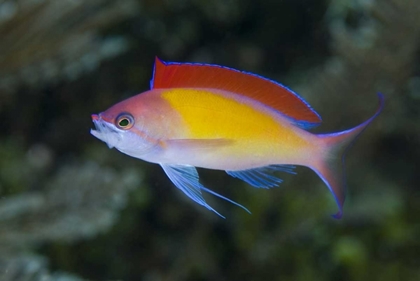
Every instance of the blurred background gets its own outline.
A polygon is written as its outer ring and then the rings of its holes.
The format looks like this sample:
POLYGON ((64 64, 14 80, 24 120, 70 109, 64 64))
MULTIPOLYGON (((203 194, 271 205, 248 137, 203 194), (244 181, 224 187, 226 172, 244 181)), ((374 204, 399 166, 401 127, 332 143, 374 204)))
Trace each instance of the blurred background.
POLYGON ((84 280, 306 280, 420 280, 420 124, 420 6, 417 0, 345 0, 341 1, 251 0, 89 0, 0 0, 0 281, 43 280, 79 281, 84 280), (285 84, 301 94, 322 116, 324 123, 312 132, 324 133, 344 130, 359 124, 372 115, 377 106, 377 91, 385 95, 385 110, 366 130, 349 152, 347 159, 347 177, 348 195, 342 220, 334 220, 329 216, 337 211, 332 196, 320 179, 308 168, 298 167, 296 176, 281 175, 285 180, 281 187, 268 190, 257 190, 221 171, 199 170, 202 182, 208 187, 248 207, 252 215, 226 202, 207 196, 208 202, 226 216, 224 220, 189 200, 174 187, 159 166, 131 158, 107 147, 88 133, 93 126, 89 114, 100 112, 119 101, 148 89, 155 56, 167 61, 212 63, 257 73, 285 84))

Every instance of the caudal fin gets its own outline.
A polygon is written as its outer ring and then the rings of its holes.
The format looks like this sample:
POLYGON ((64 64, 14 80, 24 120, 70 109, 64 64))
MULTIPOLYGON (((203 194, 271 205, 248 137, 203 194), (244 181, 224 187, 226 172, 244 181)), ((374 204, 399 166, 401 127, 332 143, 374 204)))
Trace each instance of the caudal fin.
POLYGON ((322 152, 321 159, 312 165, 311 167, 320 177, 328 187, 334 196, 339 209, 339 210, 333 217, 337 219, 341 218, 343 205, 344 204, 346 191, 344 175, 345 171, 344 166, 344 161, 347 150, 373 119, 375 119, 382 110, 384 103, 384 99, 382 94, 378 92, 379 101, 379 105, 374 115, 363 123, 351 129, 337 133, 327 134, 322 134, 318 135, 322 143, 322 152))

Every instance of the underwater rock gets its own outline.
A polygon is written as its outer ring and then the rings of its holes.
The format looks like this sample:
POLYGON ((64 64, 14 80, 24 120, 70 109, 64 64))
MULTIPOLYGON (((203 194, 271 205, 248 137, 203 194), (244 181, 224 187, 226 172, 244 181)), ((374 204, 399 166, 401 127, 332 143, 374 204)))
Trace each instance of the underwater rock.
MULTIPOLYGON (((374 106, 376 97, 375 93, 382 90, 386 97, 401 96, 405 91, 411 80, 416 63, 420 33, 418 26, 418 15, 420 15, 420 7, 417 0, 400 1, 396 0, 376 1, 331 1, 326 17, 329 26, 331 37, 331 46, 333 55, 322 65, 308 73, 308 81, 299 87, 296 91, 306 94, 314 108, 323 108, 324 116, 336 116, 337 108, 341 110, 340 117, 335 119, 326 125, 336 128, 346 120, 354 120, 356 115, 362 121, 364 115, 374 106), (348 106, 349 99, 367 101, 358 103, 359 110, 355 111, 348 106)), ((405 99, 397 98, 390 104, 386 104, 396 109, 409 108, 403 103, 405 99)), ((395 122, 396 115, 389 115, 390 119, 382 122, 388 126, 400 126, 401 122, 395 122)), ((402 110, 400 117, 404 118, 402 110)), ((382 118, 387 118, 384 113, 382 118)))

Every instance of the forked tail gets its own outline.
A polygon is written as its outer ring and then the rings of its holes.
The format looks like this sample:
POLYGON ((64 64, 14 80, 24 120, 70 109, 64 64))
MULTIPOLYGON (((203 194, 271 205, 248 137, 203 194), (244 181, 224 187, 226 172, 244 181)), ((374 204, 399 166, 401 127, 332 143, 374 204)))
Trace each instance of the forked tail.
POLYGON ((379 105, 374 115, 363 123, 351 129, 337 133, 327 134, 322 134, 318 135, 324 145, 323 146, 321 158, 310 167, 320 176, 320 177, 328 187, 334 196, 339 209, 339 211, 332 217, 339 219, 342 215, 342 210, 346 192, 344 173, 345 173, 344 164, 345 157, 347 150, 364 129, 369 125, 372 120, 376 118, 383 108, 384 102, 383 94, 378 93, 379 101, 379 105))

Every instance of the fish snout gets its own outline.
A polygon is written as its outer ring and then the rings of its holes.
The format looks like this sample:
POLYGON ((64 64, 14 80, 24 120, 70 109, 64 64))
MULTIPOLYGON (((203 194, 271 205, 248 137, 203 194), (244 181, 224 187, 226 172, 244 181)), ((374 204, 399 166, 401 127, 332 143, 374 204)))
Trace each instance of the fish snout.
POLYGON ((100 140, 104 141, 107 144, 109 148, 112 148, 116 146, 121 141, 121 137, 118 132, 114 127, 113 125, 108 123, 101 118, 101 115, 92 114, 91 116, 95 127, 95 130, 91 129, 90 132, 91 134, 100 140))

